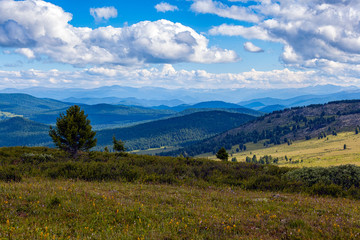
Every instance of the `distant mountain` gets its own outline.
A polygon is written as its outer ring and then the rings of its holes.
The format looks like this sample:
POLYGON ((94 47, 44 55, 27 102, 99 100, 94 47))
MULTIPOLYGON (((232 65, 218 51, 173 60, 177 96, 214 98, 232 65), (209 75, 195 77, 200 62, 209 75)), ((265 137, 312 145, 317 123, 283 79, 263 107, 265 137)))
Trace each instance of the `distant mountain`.
MULTIPOLYGON (((6 89, 0 90, 0 92, 7 93, 26 93, 41 98, 52 98, 60 100, 71 97, 78 98, 105 98, 109 97, 124 98, 133 98, 149 100, 162 100, 177 99, 187 104, 192 104, 205 101, 216 101, 237 102, 244 101, 256 98, 257 96, 266 97, 277 98, 280 96, 284 99, 307 95, 319 95, 330 94, 345 91, 359 90, 359 88, 354 86, 345 87, 330 85, 321 85, 302 88, 270 89, 245 88, 233 89, 168 89, 156 87, 146 87, 138 88, 119 86, 115 85, 113 86, 108 86, 91 89, 67 88, 51 88, 35 87, 23 89, 6 89)), ((281 103, 273 103, 269 105, 280 104, 285 105, 281 103)))
POLYGON ((285 109, 286 107, 283 105, 275 104, 277 105, 271 105, 263 107, 259 109, 260 112, 269 113, 274 112, 272 111, 277 111, 285 109))
POLYGON ((112 136, 114 135, 120 139, 125 140, 127 148, 131 150, 138 149, 144 149, 165 146, 172 146, 197 141, 227 130, 251 120, 255 119, 255 117, 249 115, 219 111, 204 111, 183 116, 154 121, 129 127, 123 128, 111 129, 98 131, 97 136, 99 146, 103 146, 112 145, 112 136))
POLYGON ((209 101, 205 102, 202 102, 192 105, 183 104, 178 106, 173 107, 163 106, 165 105, 154 107, 152 108, 157 109, 163 109, 172 110, 180 113, 178 114, 180 115, 184 115, 196 112, 203 111, 213 111, 217 110, 222 111, 226 111, 246 114, 254 116, 261 116, 263 113, 252 109, 246 108, 237 104, 229 103, 221 101, 209 101))
POLYGON ((140 99, 132 97, 126 98, 109 97, 99 98, 79 98, 72 97, 64 99, 61 101, 68 102, 79 104, 85 104, 89 105, 102 104, 102 103, 107 104, 118 105, 137 106, 150 107, 154 106, 165 105, 171 107, 179 105, 184 104, 184 102, 177 99, 165 100, 140 99))
MULTIPOLYGON (((327 103, 333 101, 347 100, 356 99, 360 99, 360 90, 353 90, 351 91, 343 91, 335 93, 320 95, 304 95, 286 99, 272 98, 270 97, 254 99, 248 101, 244 101, 237 103, 239 104, 252 109, 261 111, 268 112, 270 108, 263 111, 264 107, 273 106, 277 105, 278 107, 283 106, 282 109, 291 107, 300 106, 305 106, 313 104, 322 104, 327 103)), ((281 109, 276 109, 279 110, 281 109)))
POLYGON ((0 121, 0 147, 9 146, 52 146, 53 144, 51 139, 48 133, 49 131, 49 125, 42 124, 29 120, 19 117, 15 117, 6 120, 0 121))
POLYGON ((224 102, 222 101, 208 101, 206 102, 201 102, 193 105, 189 108, 200 108, 198 109, 207 108, 222 108, 226 109, 237 108, 244 108, 241 106, 236 104, 224 102))
POLYGON ((360 100, 348 100, 344 101, 337 101, 322 105, 323 104, 312 105, 305 107, 296 107, 289 109, 274 112, 270 114, 260 117, 255 120, 242 125, 240 127, 232 129, 216 136, 199 142, 176 152, 168 153, 177 155, 182 154, 196 155, 208 152, 215 152, 224 146, 228 149, 237 144, 245 144, 248 142, 257 142, 261 140, 267 140, 265 144, 279 144, 295 140, 317 137, 323 137, 329 134, 334 134, 341 131, 354 131, 356 127, 360 125, 360 100))
POLYGON ((243 106, 248 108, 255 109, 256 109, 256 110, 261 108, 265 106, 265 104, 261 102, 256 102, 256 101, 254 102, 251 100, 252 101, 242 102, 243 106))

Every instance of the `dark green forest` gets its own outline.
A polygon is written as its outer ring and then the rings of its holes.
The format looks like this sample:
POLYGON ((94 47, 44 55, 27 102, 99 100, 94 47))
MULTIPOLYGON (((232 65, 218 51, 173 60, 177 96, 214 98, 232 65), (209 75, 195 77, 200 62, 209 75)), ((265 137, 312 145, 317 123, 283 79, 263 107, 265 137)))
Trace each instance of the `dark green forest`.
POLYGON ((241 145, 251 142, 256 143, 265 139, 264 146, 281 144, 285 143, 290 144, 295 140, 317 138, 321 138, 327 135, 343 131, 354 131, 360 124, 360 100, 346 100, 333 102, 326 104, 318 104, 305 107, 295 107, 279 111, 275 111, 269 114, 262 116, 239 127, 220 134, 211 138, 203 140, 179 150, 159 154, 162 155, 170 155, 175 156, 179 155, 190 156, 195 156, 201 154, 210 152, 214 154, 222 147, 230 150, 232 146, 241 145))

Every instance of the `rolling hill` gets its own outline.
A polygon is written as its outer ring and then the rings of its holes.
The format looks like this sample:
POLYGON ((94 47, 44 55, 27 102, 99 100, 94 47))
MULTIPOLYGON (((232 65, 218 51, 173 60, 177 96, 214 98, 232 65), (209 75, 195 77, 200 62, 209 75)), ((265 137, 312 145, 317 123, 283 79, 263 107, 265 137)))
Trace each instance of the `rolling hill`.
POLYGON ((329 134, 335 134, 342 131, 353 131, 360 123, 360 100, 347 100, 328 103, 323 105, 319 104, 305 107, 297 107, 274 112, 270 114, 260 117, 255 120, 216 136, 202 141, 175 152, 168 153, 176 155, 182 153, 187 154, 192 156, 208 152, 216 152, 219 148, 223 146, 229 149, 233 146, 239 144, 244 144, 250 142, 257 142, 261 140, 266 140, 265 144, 279 144, 287 142, 291 145, 291 141, 302 139, 310 139, 316 137, 323 137, 329 134))
MULTIPOLYGON (((122 125, 139 122, 159 119, 172 116, 174 112, 167 110, 157 110, 141 107, 125 106, 121 105, 99 104, 94 105, 79 105, 85 112, 94 127, 98 129, 105 128, 109 128, 114 126, 118 127, 122 125)), ((35 114, 30 116, 30 120, 31 119, 35 121, 47 124, 54 124, 56 120, 60 113, 65 113, 67 108, 62 109, 57 109, 43 112, 35 114)))
POLYGON ((0 93, 0 110, 2 111, 25 116, 26 117, 30 117, 35 114, 51 110, 58 109, 68 108, 71 104, 62 102, 57 100, 49 99, 45 99, 37 98, 27 94, 15 93, 0 93))
POLYGON ((11 146, 53 146, 52 141, 48 133, 49 131, 49 126, 44 124, 39 123, 26 119, 19 117, 15 117, 1 121, 0 122, 0 147, 11 146))
POLYGON ((175 146, 200 140, 214 135, 240 125, 248 121, 255 119, 255 117, 249 115, 219 111, 202 111, 183 116, 154 121, 129 127, 123 128, 111 129, 98 131, 97 135, 98 141, 98 147, 112 145, 112 136, 115 135, 117 139, 125 140, 126 146, 129 150, 154 148, 164 146, 175 146))
MULTIPOLYGON (((57 100, 37 98, 30 95, 16 93, 12 94, 2 93, 0 96, 0 111, 7 113, 0 115, 8 117, 20 115, 34 121, 45 124, 54 124, 60 113, 66 112, 66 109, 74 103, 62 102, 57 100)), ((122 125, 127 124, 158 119, 171 116, 177 112, 169 110, 158 110, 149 108, 119 105, 102 104, 90 105, 83 104, 79 105, 86 113, 91 121, 93 126, 97 128, 102 128, 122 125)))

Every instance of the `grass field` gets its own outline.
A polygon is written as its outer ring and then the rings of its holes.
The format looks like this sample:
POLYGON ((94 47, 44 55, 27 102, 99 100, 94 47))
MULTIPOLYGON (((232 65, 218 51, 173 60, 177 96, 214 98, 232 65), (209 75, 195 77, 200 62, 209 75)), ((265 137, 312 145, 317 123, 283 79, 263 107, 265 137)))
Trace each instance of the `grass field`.
POLYGON ((345 199, 312 197, 296 194, 244 191, 238 188, 220 187, 210 187, 202 188, 185 185, 181 186, 112 182, 90 182, 66 180, 51 180, 39 178, 25 178, 22 182, 0 183, 0 239, 360 239, 360 201, 345 199))
MULTIPOLYGON (((300 167, 312 167, 319 166, 324 167, 341 165, 346 164, 354 164, 360 166, 360 134, 356 134, 353 132, 346 132, 342 133, 338 133, 337 136, 330 135, 325 138, 321 139, 314 138, 309 140, 296 141, 291 145, 284 144, 280 145, 277 145, 265 148, 263 145, 263 141, 256 144, 251 143, 246 145, 248 150, 242 152, 236 153, 236 148, 232 148, 233 156, 231 157, 236 157, 238 161, 245 161, 246 156, 252 157, 254 154, 258 157, 266 155, 270 155, 273 157, 279 157, 279 166, 300 167), (292 162, 284 160, 286 155, 288 159, 292 158, 292 162), (346 144, 346 149, 344 149, 344 144, 346 144)), ((216 159, 216 156, 206 156, 210 159, 216 159)))

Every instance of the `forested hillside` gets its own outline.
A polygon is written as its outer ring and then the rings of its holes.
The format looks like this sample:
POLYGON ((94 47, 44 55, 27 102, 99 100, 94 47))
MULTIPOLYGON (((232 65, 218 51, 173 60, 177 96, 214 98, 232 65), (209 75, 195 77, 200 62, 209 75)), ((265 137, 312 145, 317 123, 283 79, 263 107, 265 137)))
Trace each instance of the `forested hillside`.
POLYGON ((302 139, 308 139, 316 137, 322 138, 329 134, 336 134, 341 131, 354 131, 360 123, 360 100, 347 100, 345 101, 339 101, 326 104, 311 105, 306 107, 297 107, 280 111, 276 111, 270 114, 260 117, 256 120, 233 129, 180 150, 169 153, 174 155, 183 154, 192 156, 208 152, 216 152, 219 148, 223 146, 228 149, 237 144, 244 144, 248 142, 257 142, 260 140, 268 140, 263 144, 277 144, 286 143, 291 144, 292 141, 302 139))
POLYGON ((52 141, 48 134, 49 130, 49 126, 44 124, 39 123, 26 119, 19 117, 16 117, 1 121, 0 122, 0 147, 9 146, 53 146, 52 141))
POLYGON ((42 99, 34 97, 30 95, 17 93, 0 93, 0 110, 2 111, 20 115, 23 115, 27 117, 31 117, 35 114, 50 110, 59 109, 65 108, 70 106, 70 104, 55 100, 51 99, 42 99))
POLYGON ((200 140, 238 126, 248 121, 255 119, 255 117, 249 115, 219 111, 204 111, 183 116, 160 120, 124 128, 112 129, 99 131, 97 134, 98 142, 98 146, 102 146, 111 145, 112 136, 115 135, 118 139, 126 140, 126 146, 129 150, 154 148, 164 146, 172 146, 200 140))

